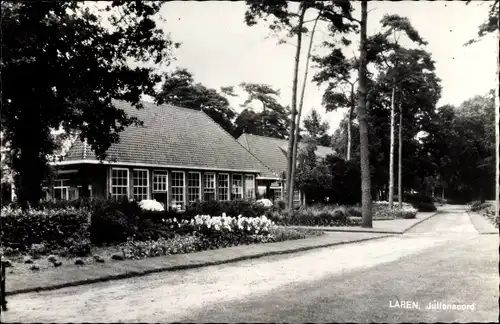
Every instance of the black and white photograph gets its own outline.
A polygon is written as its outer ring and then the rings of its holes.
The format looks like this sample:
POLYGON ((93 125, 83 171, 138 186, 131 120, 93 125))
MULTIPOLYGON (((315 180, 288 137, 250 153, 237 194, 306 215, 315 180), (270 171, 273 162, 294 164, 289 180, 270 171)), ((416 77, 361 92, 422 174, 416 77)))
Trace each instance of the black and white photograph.
POLYGON ((499 322, 500 102, 500 0, 442 1, 308 0, 174 1, 118 0, 101 1, 1 0, 0 60, 1 240, 0 322, 5 323, 481 323, 499 322))

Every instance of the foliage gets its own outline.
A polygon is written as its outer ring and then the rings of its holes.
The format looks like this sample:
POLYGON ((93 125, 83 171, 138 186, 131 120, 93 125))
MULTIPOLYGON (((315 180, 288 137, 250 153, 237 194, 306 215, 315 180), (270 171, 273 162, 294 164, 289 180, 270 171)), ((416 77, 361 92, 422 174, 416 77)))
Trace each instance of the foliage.
POLYGON ((233 216, 241 215, 247 217, 258 217, 264 215, 268 208, 262 204, 255 201, 250 200, 238 199, 240 200, 222 201, 214 200, 195 202, 187 206, 184 216, 191 217, 198 215, 221 215, 224 213, 233 216))
POLYGON ((277 227, 271 230, 271 234, 273 238, 272 241, 274 242, 278 242, 291 240, 302 239, 315 236, 320 236, 324 234, 324 232, 312 229, 298 229, 282 227, 277 227))
POLYGON ((331 146, 331 136, 327 133, 330 127, 327 121, 322 121, 320 116, 316 110, 312 108, 310 115, 305 118, 303 122, 304 124, 304 128, 308 137, 314 139, 318 145, 327 146, 327 147, 331 146))
POLYGON ((304 154, 304 162, 298 167, 297 171, 296 184, 299 189, 304 191, 309 202, 325 202, 350 205, 355 204, 360 202, 360 173, 359 164, 354 161, 346 161, 334 155, 330 155, 323 159, 317 159, 314 155, 314 146, 309 146, 304 154))
POLYGON ((159 103, 164 103, 181 107, 203 111, 229 133, 233 132, 234 128, 232 120, 236 115, 225 95, 228 91, 228 87, 219 91, 215 89, 208 88, 202 84, 194 82, 193 74, 186 69, 177 69, 173 72, 165 75, 165 80, 162 86, 162 90, 156 97, 159 103))
POLYGON ((430 196, 420 194, 410 194, 404 196, 404 201, 408 202, 409 203, 420 212, 432 212, 437 210, 437 209, 434 204, 433 198, 430 196))
POLYGON ((278 224, 287 226, 292 225, 317 226, 347 226, 351 224, 347 211, 345 207, 336 207, 329 205, 315 205, 313 206, 309 206, 303 207, 298 210, 294 210, 289 212, 275 213, 271 214, 272 219, 278 224))
POLYGON ((284 139, 288 135, 289 111, 278 102, 280 91, 272 88, 269 84, 243 83, 239 86, 249 95, 242 105, 244 109, 235 120, 235 125, 234 136, 238 137, 243 133, 265 136, 284 139), (256 101, 262 104, 262 111, 256 111, 252 106, 256 101))
POLYGON ((490 205, 491 204, 479 201, 474 201, 470 203, 469 209, 472 211, 479 211, 489 207, 490 205))
POLYGON ((176 235, 175 237, 166 239, 164 238, 160 238, 156 240, 140 241, 130 240, 120 246, 121 247, 124 258, 129 259, 136 259, 174 254, 187 253, 196 251, 200 244, 200 238, 194 235, 184 236, 176 235))
POLYGON ((118 141, 120 131, 129 125, 141 123, 137 119, 131 118, 113 105, 112 98, 126 101, 141 109, 140 94, 155 95, 154 87, 161 78, 158 67, 170 63, 172 49, 177 46, 156 24, 154 16, 160 11, 162 3, 154 1, 116 1, 91 9, 92 4, 84 2, 41 1, 1 2, 2 40, 2 130, 12 149, 12 168, 15 172, 15 180, 20 202, 26 207, 28 202, 35 206, 41 195, 41 183, 47 173, 47 156, 56 149, 56 144, 49 130, 62 128, 69 134, 77 133, 81 140, 85 140, 101 159, 110 145, 118 141), (144 63, 149 63, 151 67, 140 67, 144 63))
POLYGON ((88 210, 71 208, 64 209, 44 210, 39 210, 29 209, 24 211, 20 209, 6 208, 2 208, 1 215, 1 221, 2 225, 0 230, 2 246, 6 248, 14 248, 20 251, 29 251, 33 244, 42 244, 48 247, 46 250, 57 247, 67 247, 71 246, 73 242, 81 240, 86 237, 90 219, 90 214, 88 210))
POLYGON ((134 234, 139 222, 139 218, 141 213, 141 209, 138 202, 125 200, 107 202, 96 208, 93 212, 91 218, 91 224, 89 229, 91 242, 98 245, 109 243, 123 242, 130 236, 134 234))
POLYGON ((374 219, 400 219, 398 218, 407 219, 411 219, 415 218, 418 211, 415 207, 414 209, 411 204, 404 203, 402 208, 396 208, 390 209, 387 202, 376 202, 374 205, 374 219))
MULTIPOLYGON (((478 41, 488 34, 492 33, 497 31, 498 26, 499 12, 500 8, 499 4, 499 0, 495 0, 490 2, 490 6, 488 14, 488 18, 479 26, 478 31, 477 38, 472 39, 468 41, 465 45, 470 45, 478 41)), ((467 1, 467 5, 468 3, 471 1, 467 1)))
POLYGON ((438 111, 431 120, 431 128, 430 135, 423 139, 424 144, 430 154, 427 158, 435 167, 435 187, 443 188, 448 199, 466 202, 475 199, 483 200, 494 196, 495 174, 495 143, 494 102, 493 91, 483 96, 476 96, 463 102, 459 107, 449 106, 440 107, 438 111))

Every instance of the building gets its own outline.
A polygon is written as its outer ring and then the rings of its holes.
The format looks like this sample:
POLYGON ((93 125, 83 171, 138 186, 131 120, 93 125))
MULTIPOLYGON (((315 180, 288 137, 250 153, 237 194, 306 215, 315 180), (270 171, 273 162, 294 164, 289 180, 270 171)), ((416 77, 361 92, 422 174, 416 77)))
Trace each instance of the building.
MULTIPOLYGON (((276 175, 281 175, 286 174, 287 164, 288 140, 243 133, 237 140, 242 145, 276 175)), ((270 196, 276 199, 284 197, 284 177, 279 177, 272 179, 267 179, 262 177, 257 179, 257 185, 260 192, 271 192, 270 196)), ((317 146, 315 153, 319 157, 323 158, 330 154, 336 154, 332 148, 324 146, 317 146)), ((303 204, 305 200, 304 194, 298 191, 294 191, 294 205, 303 204)), ((298 149, 305 148, 306 144, 299 142, 298 149)))
POLYGON ((54 163, 56 178, 45 189, 48 198, 63 199, 74 199, 80 197, 94 197, 113 198, 128 197, 135 200, 154 199, 181 210, 188 204, 194 201, 216 199, 224 201, 234 199, 255 198, 257 182, 279 178, 276 174, 202 111, 165 105, 160 105, 144 102, 144 109, 138 110, 126 102, 114 101, 116 107, 122 109, 130 116, 135 116, 143 122, 143 126, 130 126, 121 132, 119 143, 112 144, 104 161, 99 161, 87 143, 77 140, 73 143, 62 161, 54 163))

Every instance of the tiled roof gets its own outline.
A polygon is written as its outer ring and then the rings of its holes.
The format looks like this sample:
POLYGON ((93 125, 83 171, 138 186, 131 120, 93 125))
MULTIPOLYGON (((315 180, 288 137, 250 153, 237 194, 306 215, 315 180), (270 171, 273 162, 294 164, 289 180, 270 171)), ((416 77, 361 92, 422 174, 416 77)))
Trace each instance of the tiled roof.
MULTIPOLYGON (((242 134, 238 139, 239 142, 268 167, 276 173, 279 174, 282 172, 286 171, 287 166, 287 162, 288 140, 274 138, 249 134, 242 134)), ((329 154, 335 154, 335 152, 332 148, 323 146, 317 146, 316 155, 319 157, 324 157, 329 154)), ((299 143, 299 148, 305 147, 306 143, 299 143)))
MULTIPOLYGON (((121 101, 113 101, 116 107, 122 109, 130 116, 135 116, 143 122, 143 126, 130 126, 120 133, 120 142, 114 144, 108 149, 106 161, 110 161, 122 163, 158 165, 226 170, 248 171, 252 170, 261 171, 261 176, 274 177, 274 174, 255 157, 251 154, 228 133, 207 115, 202 111, 165 105, 159 106, 153 103, 143 102, 144 108, 138 111, 128 103, 121 101)), ((89 146, 84 144, 80 140, 76 140, 67 153, 65 161, 97 160, 95 154, 91 151, 89 146)))

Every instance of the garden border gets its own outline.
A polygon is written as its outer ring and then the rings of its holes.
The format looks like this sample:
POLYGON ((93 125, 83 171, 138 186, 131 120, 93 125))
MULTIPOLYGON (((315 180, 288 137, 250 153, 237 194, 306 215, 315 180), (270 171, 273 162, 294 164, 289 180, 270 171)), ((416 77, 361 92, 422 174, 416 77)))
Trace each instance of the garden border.
POLYGON ((47 291, 102 282, 145 276, 151 274, 163 272, 178 271, 225 264, 276 255, 281 255, 301 252, 316 249, 334 246, 361 242, 385 238, 393 236, 389 234, 378 236, 330 243, 280 250, 271 251, 230 258, 224 260, 203 262, 184 265, 177 265, 151 269, 147 269, 143 271, 128 271, 124 273, 114 275, 110 275, 91 279, 73 281, 49 286, 43 286, 7 291, 7 296, 17 295, 25 293, 47 291))

